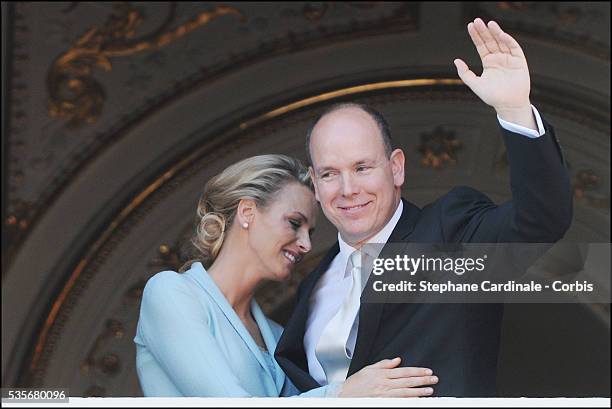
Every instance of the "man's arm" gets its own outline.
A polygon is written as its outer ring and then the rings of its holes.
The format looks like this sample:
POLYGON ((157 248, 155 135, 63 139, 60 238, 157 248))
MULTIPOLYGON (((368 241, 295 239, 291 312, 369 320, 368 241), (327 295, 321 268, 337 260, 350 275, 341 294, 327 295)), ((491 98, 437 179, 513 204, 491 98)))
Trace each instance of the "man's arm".
POLYGON ((444 235, 447 241, 480 242, 554 242, 561 238, 569 226, 572 216, 572 200, 569 176, 562 153, 552 127, 535 114, 529 101, 530 81, 526 60, 520 45, 493 21, 486 25, 480 18, 468 25, 468 32, 482 60, 483 74, 478 78, 461 59, 456 59, 455 63, 460 77, 482 100, 496 110, 501 127, 510 165, 511 201, 498 206, 481 193, 469 188, 456 188, 441 201, 441 216, 444 221, 444 235))
POLYGON ((503 135, 507 150, 510 167, 510 185, 513 198, 509 201, 498 205, 481 192, 467 187, 458 187, 439 199, 437 207, 445 242, 499 243, 511 242, 554 243, 562 238, 571 224, 572 216, 572 196, 569 175, 559 151, 553 129, 545 122, 546 134, 538 138, 529 138, 508 132, 503 135))

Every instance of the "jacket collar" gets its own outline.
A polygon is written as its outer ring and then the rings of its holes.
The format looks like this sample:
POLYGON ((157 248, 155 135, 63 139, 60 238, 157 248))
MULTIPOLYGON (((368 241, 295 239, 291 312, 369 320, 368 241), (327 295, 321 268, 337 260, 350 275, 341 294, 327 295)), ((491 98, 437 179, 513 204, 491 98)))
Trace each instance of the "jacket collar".
MULTIPOLYGON (((285 376, 275 360, 272 360, 276 368, 274 375, 270 373, 270 369, 266 360, 262 352, 247 329, 217 285, 199 261, 192 264, 191 268, 184 273, 195 280, 208 294, 223 313, 233 327, 246 344, 249 349, 254 355, 265 371, 274 382, 276 389, 276 396, 279 396, 284 384, 285 376)), ((272 356, 276 348, 277 341, 261 308, 253 297, 251 301, 251 310, 254 318, 260 330, 268 351, 272 356)))

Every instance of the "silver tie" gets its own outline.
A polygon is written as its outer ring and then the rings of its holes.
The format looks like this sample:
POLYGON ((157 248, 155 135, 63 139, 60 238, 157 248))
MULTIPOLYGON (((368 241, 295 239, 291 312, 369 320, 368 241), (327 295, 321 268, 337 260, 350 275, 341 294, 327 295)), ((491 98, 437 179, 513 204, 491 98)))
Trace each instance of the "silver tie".
POLYGON ((328 323, 322 332, 321 337, 315 350, 316 355, 326 375, 328 384, 332 382, 341 382, 345 380, 350 364, 352 358, 352 354, 347 347, 347 342, 352 328, 359 311, 360 305, 360 298, 362 289, 361 266, 361 254, 358 250, 351 254, 347 267, 351 266, 351 271, 352 283, 348 295, 343 302, 339 310, 328 323))

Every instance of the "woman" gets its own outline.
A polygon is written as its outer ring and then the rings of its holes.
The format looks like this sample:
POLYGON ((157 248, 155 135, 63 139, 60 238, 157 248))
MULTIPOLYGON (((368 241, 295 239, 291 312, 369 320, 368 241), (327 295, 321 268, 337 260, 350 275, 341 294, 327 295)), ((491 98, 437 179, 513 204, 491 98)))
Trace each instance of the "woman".
MULTIPOLYGON (((201 260, 189 264, 185 272, 164 271, 153 276, 145 286, 135 341, 137 349, 137 371, 145 396, 199 396, 232 397, 259 396, 275 397, 299 394, 272 357, 283 328, 265 317, 254 298, 255 288, 265 280, 281 281, 288 278, 293 268, 311 248, 310 236, 315 224, 316 204, 307 171, 298 161, 283 155, 263 155, 246 159, 229 167, 207 183, 198 207, 199 224, 193 242, 201 254, 201 260)), ((399 358, 379 362, 363 369, 341 383, 334 383, 303 393, 298 396, 372 396, 399 397, 431 395, 431 388, 423 387, 438 381, 427 368, 399 368, 399 358)))

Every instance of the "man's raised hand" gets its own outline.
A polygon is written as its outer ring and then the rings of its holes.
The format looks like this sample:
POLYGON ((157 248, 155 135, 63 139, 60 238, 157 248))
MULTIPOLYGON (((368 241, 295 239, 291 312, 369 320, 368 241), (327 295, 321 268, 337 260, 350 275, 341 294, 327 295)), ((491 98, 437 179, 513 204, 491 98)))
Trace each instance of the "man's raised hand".
POLYGON ((496 22, 490 21, 487 26, 482 19, 478 18, 468 24, 468 32, 480 56, 483 68, 482 76, 476 76, 469 68, 463 60, 455 58, 454 62, 461 80, 484 102, 494 108, 502 119, 522 125, 533 129, 537 129, 530 105, 529 95, 530 91, 530 78, 527 63, 522 49, 515 39, 503 31, 496 22))

